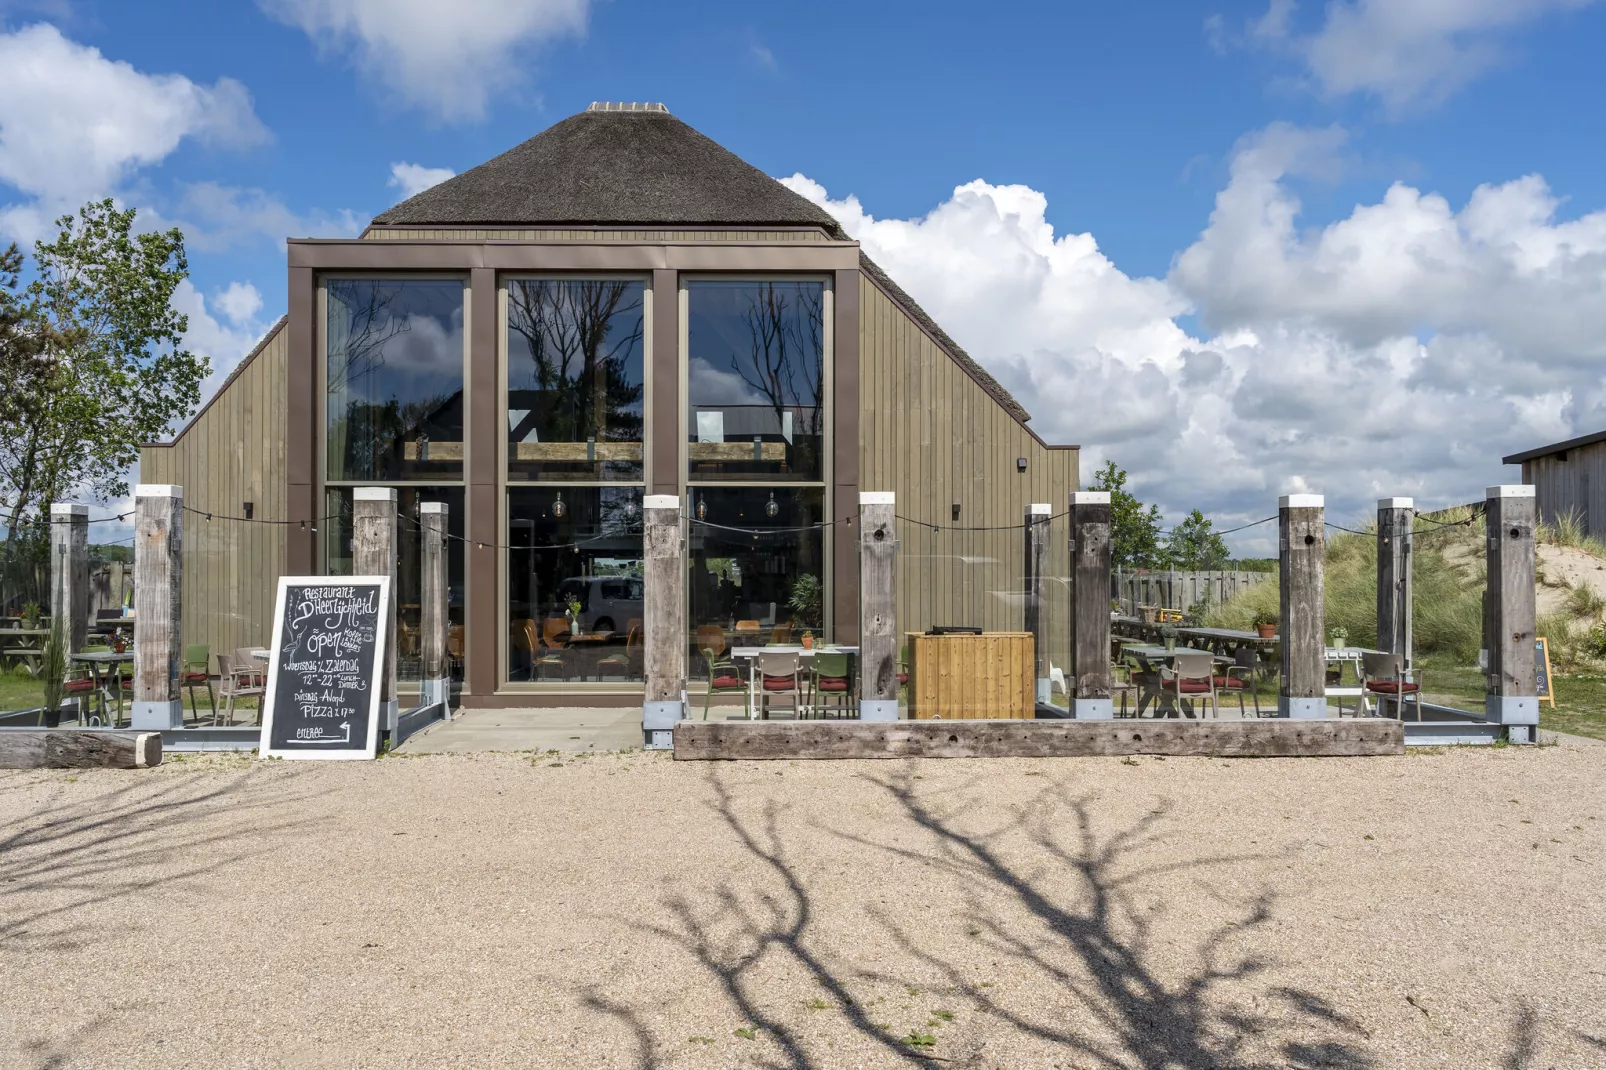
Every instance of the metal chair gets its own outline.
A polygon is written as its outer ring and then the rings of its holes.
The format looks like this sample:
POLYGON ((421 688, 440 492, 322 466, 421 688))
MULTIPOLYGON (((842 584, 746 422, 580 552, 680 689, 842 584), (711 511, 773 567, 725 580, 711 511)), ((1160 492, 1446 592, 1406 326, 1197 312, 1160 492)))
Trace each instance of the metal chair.
POLYGON ((1404 705, 1411 696, 1415 697, 1418 721, 1422 721, 1421 670, 1405 667, 1403 655, 1396 653, 1367 652, 1362 654, 1362 687, 1367 694, 1377 696, 1381 702, 1388 701, 1394 703, 1395 717, 1403 721, 1404 705))
POLYGON ((525 623, 527 638, 533 651, 532 672, 539 679, 544 670, 556 668, 562 679, 567 682, 569 675, 569 666, 566 654, 566 638, 569 633, 567 621, 563 618, 546 618, 543 623, 542 636, 536 639, 534 620, 526 619, 525 623))
POLYGON ((829 707, 845 716, 857 714, 853 707, 853 688, 851 657, 846 653, 834 653, 820 652, 813 656, 810 668, 810 706, 817 717, 827 708, 825 699, 829 696, 833 700, 829 707))
POLYGON ((792 696, 794 715, 801 718, 803 710, 803 683, 800 657, 798 653, 765 650, 758 655, 756 669, 761 675, 759 693, 759 713, 761 718, 768 719, 772 697, 792 696))
POLYGON ((234 655, 217 654, 220 671, 218 694, 224 700, 221 710, 214 713, 213 724, 218 724, 219 714, 227 718, 226 724, 233 726, 235 703, 238 698, 265 695, 265 680, 254 659, 249 659, 246 664, 240 665, 234 655))
POLYGON ((639 651, 641 626, 633 623, 629 629, 623 651, 600 658, 597 663, 597 671, 599 683, 607 670, 617 670, 618 674, 627 679, 634 679, 631 669, 635 656, 639 651))
MULTIPOLYGON (((1161 689, 1175 697, 1180 714, 1194 716, 1183 704, 1196 709, 1206 701, 1210 704, 1213 715, 1219 717, 1214 676, 1214 655, 1208 652, 1176 651, 1172 656, 1172 667, 1161 671, 1161 689)), ((1198 716, 1203 719, 1202 709, 1198 709, 1198 716)))
POLYGON ((742 678, 740 668, 733 662, 718 663, 716 652, 711 648, 702 648, 701 653, 708 671, 708 679, 703 717, 706 722, 714 695, 740 692, 743 697, 744 716, 751 717, 749 683, 742 678))
POLYGON ((1254 682, 1257 657, 1254 649, 1240 646, 1234 655, 1234 664, 1226 668, 1223 674, 1214 677, 1213 682, 1218 693, 1238 696, 1241 720, 1247 716, 1244 699, 1246 694, 1252 699, 1256 718, 1262 717, 1254 682))
POLYGON ((198 719, 199 713, 195 693, 196 684, 204 685, 208 691, 210 709, 215 723, 217 712, 217 706, 209 672, 211 659, 209 646, 205 644, 187 644, 185 648, 183 671, 181 680, 190 697, 192 712, 198 719))

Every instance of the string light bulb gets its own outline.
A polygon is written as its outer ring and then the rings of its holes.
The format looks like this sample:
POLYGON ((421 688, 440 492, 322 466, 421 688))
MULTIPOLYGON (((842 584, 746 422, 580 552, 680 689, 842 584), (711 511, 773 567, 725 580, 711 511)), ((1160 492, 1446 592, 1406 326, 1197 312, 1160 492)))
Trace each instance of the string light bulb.
POLYGON ((701 521, 706 519, 707 511, 707 506, 706 499, 700 499, 696 509, 697 519, 701 521))
POLYGON ((561 519, 566 515, 567 507, 564 503, 560 491, 556 496, 552 509, 554 516, 561 519))
POLYGON ((634 519, 637 512, 637 503, 632 499, 628 499, 625 504, 624 509, 624 514, 627 519, 634 519))
POLYGON ((775 499, 774 491, 770 491, 769 499, 765 507, 766 515, 770 518, 775 518, 779 512, 779 506, 775 499))

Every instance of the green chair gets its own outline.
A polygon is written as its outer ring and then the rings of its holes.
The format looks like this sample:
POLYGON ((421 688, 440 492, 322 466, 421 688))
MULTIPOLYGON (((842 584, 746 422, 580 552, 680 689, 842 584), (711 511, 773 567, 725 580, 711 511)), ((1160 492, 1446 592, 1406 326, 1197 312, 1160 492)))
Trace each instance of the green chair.
POLYGON ((739 691, 743 696, 744 713, 750 716, 750 696, 748 683, 742 679, 736 666, 732 662, 718 663, 718 653, 712 647, 703 647, 701 652, 707 667, 708 679, 703 720, 707 720, 712 698, 716 694, 734 693, 739 691))
POLYGON ((812 706, 817 716, 823 715, 824 709, 831 708, 845 716, 857 713, 853 708, 853 688, 851 660, 849 654, 817 652, 813 656, 810 674, 812 706))
POLYGON ((189 692, 193 715, 199 716, 195 693, 195 685, 204 685, 208 691, 210 709, 215 723, 217 714, 216 699, 213 691, 209 669, 211 660, 209 646, 205 644, 186 644, 185 649, 182 682, 189 692))

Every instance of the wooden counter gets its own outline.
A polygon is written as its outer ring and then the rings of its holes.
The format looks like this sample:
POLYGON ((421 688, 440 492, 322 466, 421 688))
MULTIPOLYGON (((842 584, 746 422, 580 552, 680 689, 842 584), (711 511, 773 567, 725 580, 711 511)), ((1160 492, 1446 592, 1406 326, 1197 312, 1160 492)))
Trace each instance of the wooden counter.
POLYGON ((1029 719, 1035 716, 1035 672, 1033 635, 1027 631, 929 636, 923 633, 906 633, 909 649, 908 705, 910 719, 981 719, 996 718, 1029 719))

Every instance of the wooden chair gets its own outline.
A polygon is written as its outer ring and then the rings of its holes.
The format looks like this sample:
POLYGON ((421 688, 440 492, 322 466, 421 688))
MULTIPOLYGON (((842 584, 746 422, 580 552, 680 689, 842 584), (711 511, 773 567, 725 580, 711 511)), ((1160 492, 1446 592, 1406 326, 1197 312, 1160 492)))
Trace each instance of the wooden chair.
POLYGON ((1414 695, 1417 708, 1417 720, 1422 721, 1421 670, 1405 667, 1403 655, 1395 653, 1362 653, 1362 686, 1365 693, 1393 703, 1396 717, 1403 721, 1404 705, 1414 695))
POLYGON ((185 648, 183 671, 181 679, 190 696, 192 712, 198 719, 199 713, 195 693, 196 684, 204 685, 208 693, 210 706, 214 723, 217 716, 217 706, 209 672, 211 659, 209 646, 205 644, 187 644, 185 648))
POLYGON ((856 716, 857 712, 853 707, 853 687, 851 658, 848 654, 820 652, 813 656, 810 668, 810 705, 816 716, 822 716, 827 706, 826 699, 831 698, 830 707, 844 716, 856 716))
POLYGON ((1189 716, 1195 715, 1183 709, 1184 701, 1194 708, 1202 720, 1202 703, 1209 702, 1213 715, 1219 717, 1214 674, 1214 655, 1208 652, 1189 652, 1177 651, 1172 656, 1172 667, 1161 671, 1161 689, 1173 695, 1177 702, 1179 713, 1189 716))
POLYGON ((451 625, 448 629, 446 648, 449 661, 456 671, 461 671, 465 649, 465 627, 461 625, 451 625))
POLYGON ((772 697, 792 696, 794 716, 801 717, 803 704, 803 676, 800 656, 795 652, 766 651, 758 654, 756 670, 761 674, 759 694, 759 713, 761 718, 768 719, 772 697))
POLYGON ((641 629, 639 624, 632 623, 627 633, 624 650, 598 659, 597 671, 599 682, 608 670, 614 670, 625 679, 633 679, 632 664, 640 649, 641 629))
MULTIPOLYGON (((706 658, 712 657, 711 669, 736 668, 734 661, 724 657, 726 649, 725 629, 716 624, 704 624, 696 627, 696 648, 706 658)), ((712 679, 714 672, 710 671, 709 678, 712 679)))
POLYGON ((226 718, 226 723, 231 727, 234 723, 234 703, 239 698, 265 695, 265 680, 254 659, 248 659, 246 664, 240 664, 235 655, 217 654, 220 671, 218 693, 223 700, 222 710, 214 714, 214 726, 218 723, 219 713, 226 718))
POLYGON ((543 623, 543 634, 537 640, 534 621, 526 619, 527 639, 533 652, 532 672, 540 679, 547 670, 556 669, 564 681, 569 680, 569 666, 566 654, 566 638, 569 633, 567 620, 563 618, 546 618, 543 623))
POLYGON ((777 645, 783 645, 790 644, 792 640, 792 629, 790 625, 780 625, 772 628, 770 643, 777 645))
POLYGON ((1241 720, 1247 716, 1244 699, 1246 694, 1252 699, 1256 717, 1261 716, 1257 692, 1254 685, 1254 677, 1258 658, 1253 648, 1240 646, 1234 656, 1235 664, 1226 668, 1224 674, 1215 676, 1213 682, 1218 693, 1238 696, 1241 720))
POLYGON ((510 673, 515 665, 521 670, 527 670, 533 680, 534 675, 534 661, 537 651, 532 646, 533 622, 526 619, 511 621, 509 631, 510 657, 510 673))

